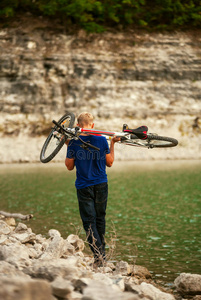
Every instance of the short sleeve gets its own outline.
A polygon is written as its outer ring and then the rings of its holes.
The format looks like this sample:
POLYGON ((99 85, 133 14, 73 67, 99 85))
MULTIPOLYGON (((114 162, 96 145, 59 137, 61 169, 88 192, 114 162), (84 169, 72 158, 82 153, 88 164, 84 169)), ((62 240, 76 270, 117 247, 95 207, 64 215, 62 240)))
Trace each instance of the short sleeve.
POLYGON ((110 153, 110 151, 107 140, 105 139, 107 138, 104 138, 105 144, 105 153, 108 154, 110 153))
POLYGON ((74 158, 73 159, 76 157, 75 156, 75 151, 71 145, 69 145, 67 149, 67 152, 66 157, 70 159, 74 158))

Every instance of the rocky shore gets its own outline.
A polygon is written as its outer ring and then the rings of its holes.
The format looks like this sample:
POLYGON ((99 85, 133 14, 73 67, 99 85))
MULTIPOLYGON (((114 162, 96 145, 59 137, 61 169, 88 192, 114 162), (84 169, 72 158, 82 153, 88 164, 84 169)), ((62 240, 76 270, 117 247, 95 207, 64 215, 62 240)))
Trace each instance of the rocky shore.
POLYGON ((65 238, 61 237, 59 231, 52 229, 48 232, 49 237, 45 237, 39 234, 35 234, 25 223, 16 223, 15 219, 11 218, 6 218, 2 216, 0 220, 0 299, 7 300, 51 300, 55 299, 62 300, 111 300, 163 300, 186 299, 190 298, 196 300, 201 299, 201 275, 182 273, 175 281, 175 291, 167 290, 157 285, 152 279, 150 273, 144 266, 130 265, 126 261, 121 261, 114 264, 108 261, 100 267, 95 265, 91 256, 85 254, 84 250, 85 246, 85 242, 76 235, 72 234, 65 238))

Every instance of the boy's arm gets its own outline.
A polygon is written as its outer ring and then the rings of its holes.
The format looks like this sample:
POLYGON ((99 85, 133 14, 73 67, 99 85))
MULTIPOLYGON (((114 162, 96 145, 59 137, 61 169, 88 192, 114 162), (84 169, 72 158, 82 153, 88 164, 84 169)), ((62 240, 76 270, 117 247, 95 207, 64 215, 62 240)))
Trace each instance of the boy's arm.
POLYGON ((72 158, 66 158, 65 160, 65 164, 68 170, 70 171, 74 169, 75 164, 75 160, 72 158))
POLYGON ((106 163, 107 167, 111 167, 114 161, 114 144, 122 139, 120 138, 115 137, 111 140, 110 147, 110 153, 108 154, 106 154, 106 163))
MULTIPOLYGON (((65 164, 67 168, 69 171, 73 170, 75 165, 75 161, 74 158, 70 158, 66 157, 65 162, 65 164)), ((70 141, 70 139, 67 139, 65 143, 67 146, 67 148, 70 141)))

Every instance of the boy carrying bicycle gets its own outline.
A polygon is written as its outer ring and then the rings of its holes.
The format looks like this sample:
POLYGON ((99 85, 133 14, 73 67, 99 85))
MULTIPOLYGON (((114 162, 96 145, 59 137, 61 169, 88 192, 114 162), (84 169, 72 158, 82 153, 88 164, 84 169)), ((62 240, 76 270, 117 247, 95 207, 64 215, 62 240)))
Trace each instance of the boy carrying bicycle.
MULTIPOLYGON (((114 161, 114 144, 121 139, 119 138, 113 137, 109 148, 106 138, 102 136, 96 135, 81 134, 83 140, 99 148, 99 151, 90 148, 90 149, 83 148, 81 141, 77 140, 72 140, 68 143, 67 154, 65 162, 66 167, 70 171, 76 167, 76 180, 75 184, 76 188, 80 214, 90 247, 94 255, 94 260, 97 265, 100 265, 105 257, 105 221, 108 193, 108 187, 106 170, 106 166, 111 167, 114 161)), ((77 127, 92 129, 94 126, 93 117, 91 113, 84 112, 79 115, 77 120, 78 122, 77 127)))

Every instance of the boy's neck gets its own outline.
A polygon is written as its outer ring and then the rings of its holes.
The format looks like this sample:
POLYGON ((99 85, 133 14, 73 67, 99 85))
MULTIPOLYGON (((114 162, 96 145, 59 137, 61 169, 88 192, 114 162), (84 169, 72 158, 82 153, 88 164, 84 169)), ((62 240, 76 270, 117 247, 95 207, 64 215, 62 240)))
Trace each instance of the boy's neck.
MULTIPOLYGON (((79 125, 78 125, 80 128, 91 129, 94 127, 92 124, 87 124, 89 125, 84 125, 83 127, 79 125)), ((90 134, 85 133, 83 133, 79 135, 83 136, 87 136, 90 134)))

